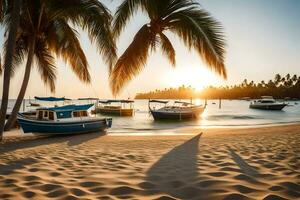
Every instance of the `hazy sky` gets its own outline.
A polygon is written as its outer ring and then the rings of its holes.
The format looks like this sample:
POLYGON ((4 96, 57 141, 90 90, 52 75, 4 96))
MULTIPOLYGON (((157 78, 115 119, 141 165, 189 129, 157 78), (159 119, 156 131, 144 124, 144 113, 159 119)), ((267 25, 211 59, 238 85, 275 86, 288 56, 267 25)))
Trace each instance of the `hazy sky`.
MULTIPOLYGON (((300 75, 300 21, 300 0, 200 0, 202 7, 210 12, 224 26, 227 40, 227 46, 226 63, 228 74, 228 80, 224 81, 209 71, 195 52, 190 52, 185 48, 178 38, 171 34, 167 33, 170 37, 174 45, 176 52, 177 66, 174 70, 166 59, 162 56, 160 51, 151 54, 143 72, 138 76, 125 88, 120 96, 124 98, 134 97, 135 93, 152 90, 157 88, 174 87, 184 84, 200 89, 204 86, 208 85, 235 84, 240 82, 244 79, 258 81, 273 78, 276 73, 283 74, 289 73, 300 75)), ((92 78, 92 85, 85 85, 80 83, 68 66, 59 60, 57 63, 59 67, 56 94, 50 94, 49 89, 45 88, 35 68, 33 71, 26 95, 25 97, 39 95, 43 96, 48 95, 64 96, 73 98, 80 97, 91 97, 110 98, 111 94, 108 83, 108 78, 107 67, 97 52, 95 46, 91 45, 86 35, 81 33, 80 39, 90 65, 90 71, 92 78)), ((118 41, 119 55, 123 52, 141 26, 148 21, 147 15, 139 12, 130 22, 118 41)), ((12 80, 10 98, 15 98, 18 94, 24 71, 24 67, 20 67, 20 69, 12 80)), ((113 12, 122 1, 120 0, 102 0, 113 12)), ((1 76, 0 92, 2 89, 2 78, 1 76)))

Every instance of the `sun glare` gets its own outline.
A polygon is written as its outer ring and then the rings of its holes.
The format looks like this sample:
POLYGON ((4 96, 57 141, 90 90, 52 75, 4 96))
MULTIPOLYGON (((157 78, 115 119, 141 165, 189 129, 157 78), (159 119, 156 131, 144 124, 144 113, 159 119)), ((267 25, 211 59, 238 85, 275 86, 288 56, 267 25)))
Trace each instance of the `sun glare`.
POLYGON ((219 85, 221 82, 221 78, 220 78, 211 71, 202 67, 196 66, 198 67, 192 66, 188 67, 179 67, 168 72, 166 83, 169 87, 178 87, 183 85, 188 86, 190 86, 198 91, 202 90, 205 87, 211 85, 219 85))

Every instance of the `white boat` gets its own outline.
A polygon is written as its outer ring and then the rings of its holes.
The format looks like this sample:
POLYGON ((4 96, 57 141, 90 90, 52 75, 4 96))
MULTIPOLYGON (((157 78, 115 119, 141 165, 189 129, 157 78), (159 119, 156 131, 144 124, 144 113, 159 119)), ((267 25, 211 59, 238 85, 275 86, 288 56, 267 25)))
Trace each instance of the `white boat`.
POLYGON ((251 102, 249 107, 253 109, 270 110, 282 110, 287 104, 283 102, 279 102, 275 100, 272 96, 262 96, 261 99, 257 100, 255 100, 251 102))
POLYGON ((183 120, 197 118, 204 111, 205 107, 206 106, 200 105, 195 105, 191 103, 183 102, 179 101, 175 101, 175 104, 172 106, 167 106, 168 101, 154 100, 149 100, 149 109, 152 115, 155 120, 183 120), (164 104, 166 105, 158 109, 154 109, 156 108, 154 107, 151 108, 150 103, 159 103, 164 104))

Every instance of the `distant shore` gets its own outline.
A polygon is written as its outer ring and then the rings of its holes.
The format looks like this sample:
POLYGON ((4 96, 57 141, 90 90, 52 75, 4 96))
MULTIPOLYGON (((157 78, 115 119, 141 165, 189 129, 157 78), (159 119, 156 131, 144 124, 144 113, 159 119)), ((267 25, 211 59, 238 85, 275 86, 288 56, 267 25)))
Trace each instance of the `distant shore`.
POLYGON ((5 137, 0 146, 0 186, 1 190, 0 199, 114 199, 118 198, 135 199, 295 199, 300 198, 300 161, 299 157, 300 149, 300 122, 299 124, 257 128, 211 129, 179 129, 171 135, 163 135, 155 136, 155 131, 151 135, 143 136, 114 135, 95 133, 80 135, 42 138, 37 136, 30 136, 20 137, 20 131, 16 130, 5 137))
MULTIPOLYGON (((248 97, 244 98, 246 97, 236 98, 213 98, 197 97, 192 97, 188 98, 184 97, 184 98, 177 97, 171 98, 166 97, 154 98, 156 97, 150 98, 142 98, 136 97, 133 99, 137 100, 141 100, 158 99, 175 100, 181 99, 182 100, 186 100, 188 101, 192 99, 195 100, 195 99, 210 100, 220 100, 218 99, 227 100, 239 100, 248 101, 253 99, 253 100, 261 98, 259 97, 248 97)), ((300 99, 292 98, 294 99, 289 99, 279 98, 278 100, 295 101, 300 101, 300 99)))

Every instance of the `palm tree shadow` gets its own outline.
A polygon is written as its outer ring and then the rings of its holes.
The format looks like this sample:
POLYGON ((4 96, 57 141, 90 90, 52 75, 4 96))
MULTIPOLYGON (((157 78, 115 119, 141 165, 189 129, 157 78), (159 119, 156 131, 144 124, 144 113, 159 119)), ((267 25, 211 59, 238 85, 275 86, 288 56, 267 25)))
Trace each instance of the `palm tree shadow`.
POLYGON ((36 147, 46 145, 57 143, 63 143, 67 142, 68 147, 69 146, 74 146, 79 145, 91 140, 96 139, 102 136, 106 135, 106 132, 95 132, 91 133, 81 134, 68 135, 64 135, 44 136, 29 136, 22 138, 9 141, 6 142, 0 146, 0 153, 4 153, 11 152, 17 150, 36 147))
POLYGON ((20 169, 25 168, 25 166, 31 165, 37 162, 37 160, 33 158, 21 158, 21 159, 13 161, 10 162, 4 165, 5 164, 0 164, 0 175, 9 175, 13 173, 16 170, 20 169))
POLYGON ((197 165, 197 157, 199 144, 199 140, 202 134, 201 132, 200 134, 196 136, 184 143, 176 147, 169 152, 162 156, 146 173, 146 184, 154 187, 148 187, 144 188, 146 194, 159 193, 164 193, 177 198, 183 199, 193 197, 193 195, 197 195, 197 189, 187 186, 189 183, 196 182, 198 174, 197 165))
POLYGON ((258 171, 251 166, 240 156, 236 153, 235 152, 233 149, 229 148, 229 151, 232 158, 237 165, 242 171, 245 174, 249 176, 254 177, 258 175, 259 173, 258 171))

